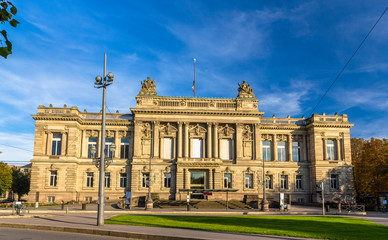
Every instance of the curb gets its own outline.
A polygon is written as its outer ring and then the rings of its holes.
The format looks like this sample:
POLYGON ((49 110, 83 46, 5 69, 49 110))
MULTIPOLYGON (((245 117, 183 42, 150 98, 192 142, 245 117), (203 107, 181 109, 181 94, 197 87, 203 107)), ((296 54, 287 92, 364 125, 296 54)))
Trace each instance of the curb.
POLYGON ((120 231, 106 230, 94 229, 80 228, 66 227, 48 226, 34 225, 20 224, 16 224, 0 223, 0 228, 13 228, 18 229, 39 230, 54 231, 59 232, 74 233, 78 233, 94 235, 107 236, 127 238, 137 239, 160 240, 197 240, 202 238, 186 237, 164 236, 158 235, 154 235, 138 233, 124 232, 120 231))

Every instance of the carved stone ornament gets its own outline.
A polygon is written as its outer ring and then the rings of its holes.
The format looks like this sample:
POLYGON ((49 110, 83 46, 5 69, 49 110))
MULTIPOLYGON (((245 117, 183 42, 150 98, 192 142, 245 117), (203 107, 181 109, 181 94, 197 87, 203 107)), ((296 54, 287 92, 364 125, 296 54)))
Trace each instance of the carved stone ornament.
POLYGON ((161 129, 161 133, 163 133, 165 135, 172 135, 176 133, 177 132, 177 128, 176 128, 169 123, 166 123, 168 124, 162 126, 161 129))
POLYGON ((262 134, 261 137, 262 140, 265 141, 272 141, 272 135, 270 134, 262 134))
POLYGON ((169 173, 171 172, 171 168, 170 167, 166 167, 164 170, 164 172, 169 173))
POLYGON ((250 84, 247 84, 245 79, 241 85, 239 82, 238 86, 239 85, 238 91, 239 91, 237 98, 255 98, 255 96, 253 92, 253 90, 250 86, 250 84))
POLYGON ((86 137, 89 137, 87 138, 92 137, 98 137, 98 130, 86 130, 86 137))
POLYGON ((139 92, 138 96, 157 96, 157 94, 155 88, 156 88, 155 83, 155 79, 153 80, 149 79, 151 78, 149 77, 146 78, 148 79, 141 82, 142 87, 140 91, 139 92))
POLYGON ((292 135, 292 140, 295 141, 299 141, 299 142, 303 140, 303 136, 301 135, 292 135))
POLYGON ((227 124, 224 126, 220 126, 218 130, 220 135, 227 137, 229 137, 235 133, 235 130, 227 124))
POLYGON ((143 138, 151 138, 152 134, 152 131, 150 123, 144 123, 143 126, 142 132, 143 138))
POLYGON ((243 140, 252 140, 252 134, 254 133, 252 133, 250 125, 245 125, 241 128, 243 128, 242 134, 243 140))
POLYGON ((115 135, 115 131, 110 130, 106 130, 106 138, 114 138, 115 135))
POLYGON ((279 141, 285 141, 283 142, 287 141, 287 135, 283 134, 279 134, 276 136, 276 140, 279 141))
POLYGON ((198 124, 197 123, 194 127, 190 128, 190 133, 195 135, 196 136, 203 136, 207 131, 206 129, 198 124))
POLYGON ((118 134, 119 138, 129 138, 130 136, 130 132, 128 131, 127 131, 122 130, 118 131, 118 134))

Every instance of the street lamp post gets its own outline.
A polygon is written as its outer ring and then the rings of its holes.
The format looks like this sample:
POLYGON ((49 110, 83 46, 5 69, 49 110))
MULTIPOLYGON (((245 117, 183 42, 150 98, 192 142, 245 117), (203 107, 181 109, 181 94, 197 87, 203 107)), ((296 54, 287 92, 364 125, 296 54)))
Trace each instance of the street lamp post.
POLYGON ((101 140, 100 144, 99 175, 99 186, 98 203, 97 226, 104 226, 104 193, 105 167, 109 166, 110 161, 105 161, 105 154, 104 150, 105 146, 105 137, 106 115, 106 87, 112 84, 114 80, 114 76, 111 72, 106 75, 106 54, 104 54, 104 66, 103 77, 99 76, 96 77, 94 85, 95 88, 103 88, 102 109, 101 140))
POLYGON ((265 161, 263 157, 263 182, 262 180, 263 184, 263 198, 261 204, 261 210, 264 211, 269 211, 269 204, 266 198, 266 188, 265 183, 266 185, 265 170, 265 161))

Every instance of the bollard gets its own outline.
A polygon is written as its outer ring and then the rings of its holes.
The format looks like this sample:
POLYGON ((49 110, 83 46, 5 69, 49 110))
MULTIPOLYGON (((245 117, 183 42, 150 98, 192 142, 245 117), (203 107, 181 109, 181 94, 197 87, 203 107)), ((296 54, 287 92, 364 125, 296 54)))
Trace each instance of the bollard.
POLYGON ((12 215, 16 214, 15 213, 14 203, 12 206, 12 215))
POLYGON ((187 203, 187 211, 190 211, 190 205, 191 204, 187 203))
POLYGON ((68 207, 66 207, 66 214, 68 214, 68 207))
POLYGON ((82 210, 86 210, 86 203, 82 203, 82 210))

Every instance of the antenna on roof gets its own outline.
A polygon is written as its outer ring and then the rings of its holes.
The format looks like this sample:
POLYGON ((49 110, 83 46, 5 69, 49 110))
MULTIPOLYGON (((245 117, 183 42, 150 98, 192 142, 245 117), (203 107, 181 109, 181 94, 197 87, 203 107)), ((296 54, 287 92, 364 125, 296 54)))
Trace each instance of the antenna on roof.
POLYGON ((194 60, 194 79, 192 87, 192 90, 194 94, 194 98, 195 96, 195 68, 196 58, 192 59, 194 60))

